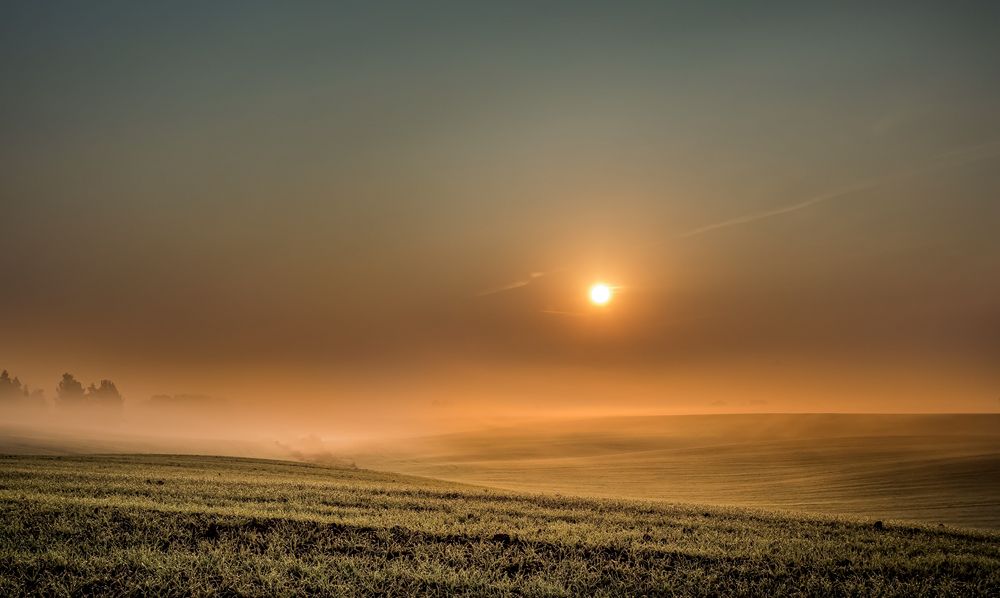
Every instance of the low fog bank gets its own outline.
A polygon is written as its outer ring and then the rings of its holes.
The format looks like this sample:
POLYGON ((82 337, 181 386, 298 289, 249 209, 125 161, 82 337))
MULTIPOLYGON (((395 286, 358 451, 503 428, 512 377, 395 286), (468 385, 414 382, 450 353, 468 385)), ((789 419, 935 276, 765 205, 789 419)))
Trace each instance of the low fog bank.
MULTIPOLYGON (((685 415, 468 417, 435 427, 411 416, 411 426, 385 425, 373 418, 347 417, 340 420, 317 415, 312 422, 280 417, 277 411, 204 395, 158 395, 145 400, 115 401, 98 385, 77 404, 24 400, 0 404, 0 453, 26 454, 137 453, 201 454, 294 460, 402 473, 520 491, 757 507, 904 519, 1000 529, 1000 414, 727 414, 685 415)), ((403 410, 397 414, 404 422, 411 414, 403 410)))
POLYGON ((0 453, 31 454, 123 453, 207 454, 294 460, 443 476, 433 468, 445 463, 530 462, 540 460, 568 460, 633 455, 758 443, 809 442, 816 446, 841 438, 952 437, 983 441, 1000 451, 1000 414, 722 414, 594 416, 499 416, 457 419, 434 426, 413 418, 411 427, 382 426, 376 417, 367 421, 357 417, 340 421, 317 417, 313 423, 278 416, 275 412, 205 394, 155 395, 146 400, 132 400, 113 405, 94 403, 69 407, 46 403, 0 404, 0 453))
POLYGON ((266 414, 233 408, 230 403, 208 397, 185 396, 167 399, 160 397, 116 409, 94 408, 69 410, 33 405, 29 408, 5 406, 0 412, 0 453, 57 455, 69 454, 147 453, 216 455, 320 462, 332 465, 354 465, 339 454, 344 447, 345 440, 335 437, 326 440, 315 434, 294 431, 281 422, 269 422, 266 414))
MULTIPOLYGON (((198 392, 152 393, 143 398, 126 394, 110 379, 79 380, 70 373, 61 374, 53 394, 46 393, 3 370, 0 374, 0 453, 190 453, 288 459, 416 472, 438 475, 436 463, 542 459, 575 459, 744 443, 853 437, 930 436, 999 437, 1000 414, 938 415, 697 413, 698 402, 675 403, 673 410, 687 410, 687 415, 651 415, 653 406, 620 401, 612 407, 602 385, 572 384, 545 402, 549 387, 535 388, 536 395, 519 392, 521 388, 477 385, 484 390, 476 395, 457 386, 439 394, 410 377, 376 388, 373 382, 340 389, 331 381, 328 398, 309 396, 290 386, 288 392, 222 396, 198 392), (505 402, 503 396, 520 397, 505 402)), ((713 396, 701 398, 704 411, 731 409, 763 410, 782 404, 752 395, 724 403, 713 396)), ((623 396, 639 396, 639 390, 620 386, 623 396)))
MULTIPOLYGON (((289 459, 304 459, 302 449, 284 442, 281 436, 290 434, 265 414, 227 400, 203 394, 156 394, 144 400, 125 400, 114 381, 105 379, 86 386, 69 373, 63 374, 51 401, 41 389, 32 389, 5 370, 0 373, 0 452, 15 454, 140 453, 201 454, 289 459)), ((293 435, 294 441, 317 456, 327 451, 293 435)), ((332 462, 337 459, 331 455, 328 460, 332 462)))

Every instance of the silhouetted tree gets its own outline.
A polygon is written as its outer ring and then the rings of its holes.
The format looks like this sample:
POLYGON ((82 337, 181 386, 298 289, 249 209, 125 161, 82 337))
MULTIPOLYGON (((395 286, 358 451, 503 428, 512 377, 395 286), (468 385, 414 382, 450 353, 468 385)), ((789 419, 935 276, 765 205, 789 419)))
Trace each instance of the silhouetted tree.
POLYGON ((56 391, 58 404, 62 407, 75 408, 82 406, 86 396, 83 385, 71 374, 64 373, 56 391))
POLYGON ((7 370, 3 370, 0 374, 0 401, 7 403, 18 401, 27 395, 26 391, 17 377, 11 378, 7 370))
POLYGON ((11 377, 7 370, 3 370, 0 374, 0 406, 4 406, 22 408, 42 408, 45 406, 43 393, 39 390, 31 391, 27 385, 22 384, 18 377, 11 377))
POLYGON ((88 387, 87 396, 88 402, 96 406, 111 408, 121 408, 123 403, 123 399, 116 386, 112 381, 105 379, 96 387, 92 384, 88 387))

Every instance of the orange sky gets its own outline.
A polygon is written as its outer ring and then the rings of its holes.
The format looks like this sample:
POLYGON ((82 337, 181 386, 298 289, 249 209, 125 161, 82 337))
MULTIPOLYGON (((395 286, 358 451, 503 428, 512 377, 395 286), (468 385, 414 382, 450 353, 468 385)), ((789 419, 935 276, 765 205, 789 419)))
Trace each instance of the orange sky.
POLYGON ((519 6, 282 7, 219 3, 213 6, 3 7, 0 69, 10 93, 0 103, 0 271, 0 365, 51 395, 63 370, 88 381, 112 377, 130 402, 158 393, 204 392, 298 421, 352 421, 356 426, 528 414, 735 411, 994 411, 1000 407, 1000 131, 997 41, 986 24, 998 16, 988 2, 959 9, 920 3, 858 15, 777 3, 752 7, 555 5, 545 10, 519 6), (587 288, 598 279, 618 287, 613 302, 599 309, 587 303, 587 288))

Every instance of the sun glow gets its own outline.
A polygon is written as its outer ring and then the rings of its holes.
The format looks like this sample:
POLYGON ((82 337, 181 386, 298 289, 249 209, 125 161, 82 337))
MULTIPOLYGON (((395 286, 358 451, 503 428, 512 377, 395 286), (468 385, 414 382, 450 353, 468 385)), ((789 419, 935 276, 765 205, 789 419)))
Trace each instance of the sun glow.
POLYGON ((591 302, 596 305, 606 305, 611 299, 613 294, 611 287, 603 283, 596 283, 590 287, 589 296, 591 302))

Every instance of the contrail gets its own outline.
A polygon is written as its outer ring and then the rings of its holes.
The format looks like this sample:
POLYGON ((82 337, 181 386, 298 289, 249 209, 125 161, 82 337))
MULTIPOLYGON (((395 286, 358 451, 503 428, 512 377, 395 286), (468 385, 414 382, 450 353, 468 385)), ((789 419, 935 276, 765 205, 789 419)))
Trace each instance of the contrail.
POLYGON ((765 211, 745 215, 707 225, 678 234, 674 238, 683 239, 692 237, 718 229, 745 224, 796 211, 809 207, 813 205, 856 193, 878 186, 886 182, 891 177, 882 177, 882 178, 863 182, 810 198, 806 200, 765 211))
POLYGON ((484 290, 476 294, 476 296, 480 297, 492 295, 519 288, 530 284, 529 278, 524 280, 519 280, 505 285, 484 290))
POLYGON ((694 237, 711 231, 749 223, 801 210, 811 206, 865 191, 893 182, 907 179, 946 167, 954 167, 990 157, 992 152, 976 155, 975 153, 991 147, 1000 147, 1000 139, 975 146, 948 151, 938 156, 929 163, 918 167, 861 181, 854 184, 797 202, 772 209, 748 214, 703 226, 675 235, 674 239, 684 239, 694 237))
POLYGON ((553 315, 559 315, 577 317, 583 317, 584 314, 573 312, 558 310, 550 309, 541 310, 542 313, 553 315))
MULTIPOLYGON (((853 184, 799 201, 767 210, 751 213, 706 225, 674 235, 671 239, 689 239, 712 231, 755 222, 805 209, 815 205, 846 197, 891 183, 904 180, 945 168, 959 166, 990 157, 996 152, 992 151, 980 152, 991 149, 1000 149, 1000 140, 995 140, 976 145, 953 149, 938 155, 923 165, 892 173, 859 181, 853 184)), ((481 297, 504 292, 527 286, 536 279, 559 270, 532 272, 528 278, 520 280, 498 287, 490 288, 475 295, 481 297)), ((653 246, 663 244, 662 240, 650 244, 653 246)))
POLYGON ((530 273, 529 278, 520 280, 504 285, 498 287, 494 287, 475 294, 479 297, 487 296, 515 289, 529 285, 533 280, 543 276, 547 273, 537 271, 530 273))

